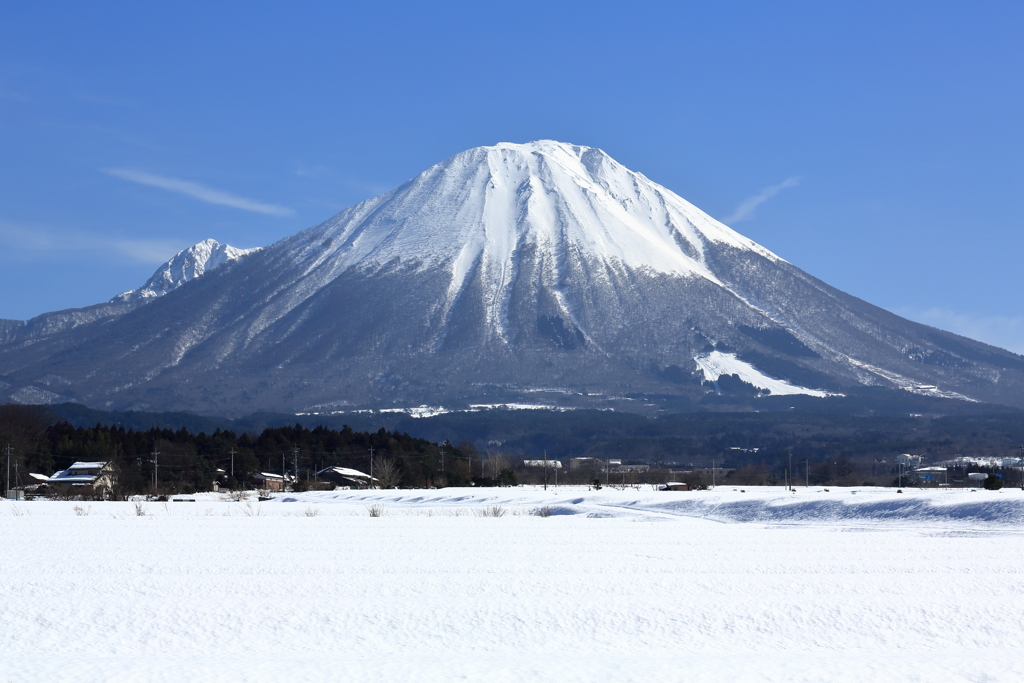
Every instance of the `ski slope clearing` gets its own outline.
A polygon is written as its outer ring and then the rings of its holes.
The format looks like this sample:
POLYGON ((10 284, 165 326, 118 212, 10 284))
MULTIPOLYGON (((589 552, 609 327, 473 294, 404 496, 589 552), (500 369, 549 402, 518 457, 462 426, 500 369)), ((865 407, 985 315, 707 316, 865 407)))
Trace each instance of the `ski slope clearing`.
POLYGON ((697 365, 697 369, 701 371, 706 381, 716 382, 722 375, 737 375, 739 379, 767 392, 773 395, 797 395, 801 394, 819 397, 824 397, 836 394, 794 385, 782 380, 771 377, 763 373, 751 364, 737 358, 736 354, 714 351, 704 356, 700 356, 693 358, 697 365))
POLYGON ((188 503, 0 502, 2 593, 0 681, 128 681, 405 681, 1015 681, 1024 680, 1024 665, 1011 646, 1024 636, 1021 622, 1024 495, 1019 491, 927 491, 880 489, 719 489, 705 492, 515 488, 416 491, 343 491, 283 495, 271 501, 233 501, 213 493, 185 497, 188 503))

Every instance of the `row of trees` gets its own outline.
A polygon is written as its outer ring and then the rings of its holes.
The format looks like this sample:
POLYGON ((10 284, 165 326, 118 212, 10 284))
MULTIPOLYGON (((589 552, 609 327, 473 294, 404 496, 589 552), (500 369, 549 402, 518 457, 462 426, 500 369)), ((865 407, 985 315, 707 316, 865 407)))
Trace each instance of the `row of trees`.
POLYGON ((11 487, 32 483, 30 471, 49 475, 78 461, 111 461, 118 476, 114 495, 119 497, 141 493, 189 493, 211 489, 215 481, 230 489, 253 487, 254 475, 265 472, 296 477, 294 487, 300 490, 318 485, 316 473, 332 465, 368 472, 372 469, 380 484, 390 487, 428 487, 509 484, 509 473, 480 473, 473 460, 479 456, 469 443, 460 448, 446 442, 442 445, 382 428, 376 432, 355 432, 347 426, 338 431, 321 427, 309 429, 300 425, 264 429, 258 436, 217 429, 211 434, 156 428, 138 431, 115 426, 75 427, 37 406, 0 405, 0 447, 10 446, 12 463, 11 487))
MULTIPOLYGON (((51 474, 78 461, 112 461, 118 470, 118 496, 146 492, 188 493, 212 488, 214 481, 233 489, 253 486, 253 476, 261 472, 298 474, 295 488, 317 487, 316 472, 331 465, 373 473, 383 487, 503 486, 519 482, 537 484, 545 482, 545 468, 525 467, 521 457, 479 451, 469 442, 439 444, 396 431, 357 432, 346 426, 336 430, 320 426, 311 429, 300 425, 266 428, 256 435, 216 429, 210 433, 156 428, 135 430, 117 426, 74 427, 42 406, 0 405, 0 449, 12 448, 11 480, 14 486, 31 483, 28 472, 51 474)), ((897 466, 866 454, 850 456, 799 440, 792 449, 780 446, 720 448, 716 454, 689 451, 689 461, 652 462, 648 472, 615 472, 565 469, 547 472, 547 483, 591 484, 595 478, 610 484, 661 483, 682 478, 696 487, 710 483, 710 477, 695 473, 683 476, 682 470, 707 468, 714 464, 729 471, 717 481, 724 485, 781 485, 786 480, 792 451, 792 480, 813 485, 891 485, 897 482, 897 466)), ((606 453, 621 458, 632 452, 632 443, 609 443, 606 453)), ((714 436, 722 444, 743 442, 743 433, 721 433, 714 436)), ((949 483, 955 486, 967 473, 950 471, 949 483)), ((1005 483, 1017 485, 1021 473, 1016 469, 1005 483)))

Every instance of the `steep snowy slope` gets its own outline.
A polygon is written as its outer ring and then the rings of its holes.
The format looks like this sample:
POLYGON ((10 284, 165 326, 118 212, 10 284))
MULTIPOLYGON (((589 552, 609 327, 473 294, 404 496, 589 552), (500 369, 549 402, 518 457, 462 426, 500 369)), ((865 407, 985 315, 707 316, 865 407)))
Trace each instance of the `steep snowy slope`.
POLYGON ((717 221, 668 190, 592 148, 544 141, 473 148, 434 166, 393 191, 352 207, 323 223, 242 258, 225 258, 212 270, 214 251, 176 257, 140 291, 159 292, 163 282, 186 283, 144 304, 140 293, 119 304, 61 313, 75 318, 74 328, 31 321, 25 329, 4 328, 8 341, 0 346, 0 377, 14 392, 48 377, 60 377, 61 395, 98 406, 241 413, 259 409, 291 410, 500 401, 522 398, 544 388, 586 396, 591 405, 605 397, 639 393, 685 396, 697 401, 716 389, 703 381, 729 368, 764 390, 822 396, 870 384, 934 395, 1024 405, 1024 357, 905 320, 827 286, 717 221))

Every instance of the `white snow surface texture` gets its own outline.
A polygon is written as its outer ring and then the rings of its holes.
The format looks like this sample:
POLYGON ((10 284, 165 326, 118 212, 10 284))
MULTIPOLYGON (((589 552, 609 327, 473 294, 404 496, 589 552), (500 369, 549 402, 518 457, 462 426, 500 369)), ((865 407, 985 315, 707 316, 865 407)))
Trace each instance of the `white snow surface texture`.
POLYGON ((718 489, 708 492, 592 491, 582 488, 339 492, 288 494, 271 502, 233 502, 210 493, 187 497, 196 502, 143 503, 138 517, 132 503, 1 502, 0 681, 468 681, 573 683, 578 681, 1005 682, 1024 680, 1024 665, 1011 646, 1024 638, 1021 619, 1024 495, 1019 491, 896 491, 872 489, 718 489), (384 509, 380 518, 367 514, 371 504, 384 509), (549 518, 529 514, 546 507, 549 518))
POLYGON ((162 296, 190 281, 229 262, 260 250, 262 248, 242 249, 220 243, 213 239, 207 239, 178 253, 159 268, 149 280, 141 287, 115 296, 111 301, 129 301, 137 299, 150 299, 162 296))

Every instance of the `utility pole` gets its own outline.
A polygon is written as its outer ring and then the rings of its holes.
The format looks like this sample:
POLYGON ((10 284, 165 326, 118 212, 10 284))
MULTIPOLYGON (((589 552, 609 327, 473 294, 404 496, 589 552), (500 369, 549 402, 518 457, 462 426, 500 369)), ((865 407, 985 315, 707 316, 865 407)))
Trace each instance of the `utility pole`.
POLYGON ((293 459, 294 471, 294 481, 298 483, 298 456, 299 450, 297 446, 293 448, 293 455, 294 461, 293 459))
POLYGON ((712 478, 713 480, 712 485, 712 489, 716 488, 715 487, 716 477, 715 479, 716 471, 715 465, 716 463, 715 458, 712 458, 712 478))
POLYGON ((10 474, 11 452, 11 447, 9 443, 6 447, 7 462, 6 477, 6 487, 4 493, 5 498, 10 495, 11 486, 10 485, 10 474))
POLYGON ((441 446, 440 449, 442 476, 446 475, 445 474, 445 451, 444 446, 441 446))
POLYGON ((546 453, 546 449, 544 452, 544 490, 547 491, 548 475, 548 461, 546 453))
POLYGON ((792 449, 790 446, 789 451, 789 464, 788 477, 787 477, 789 485, 789 490, 792 490, 792 483, 793 479, 792 474, 792 449))
POLYGON ((375 488, 373 482, 373 466, 374 462, 373 461, 374 449, 372 446, 369 448, 370 458, 370 473, 369 471, 370 476, 369 487, 371 488, 375 488))
POLYGON ((809 460, 805 458, 805 488, 809 487, 809 460))
POLYGON ((285 454, 283 451, 281 454, 282 464, 281 468, 282 472, 282 482, 281 491, 284 492, 286 487, 285 488, 286 477, 285 458, 285 454))
POLYGON ((229 452, 231 457, 230 476, 234 479, 234 459, 235 451, 232 447, 229 452))
POLYGON ((158 489, 158 459, 159 453, 154 442, 154 449, 151 454, 153 457, 154 470, 153 477, 153 485, 154 489, 158 489))

